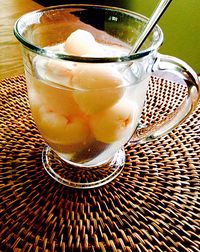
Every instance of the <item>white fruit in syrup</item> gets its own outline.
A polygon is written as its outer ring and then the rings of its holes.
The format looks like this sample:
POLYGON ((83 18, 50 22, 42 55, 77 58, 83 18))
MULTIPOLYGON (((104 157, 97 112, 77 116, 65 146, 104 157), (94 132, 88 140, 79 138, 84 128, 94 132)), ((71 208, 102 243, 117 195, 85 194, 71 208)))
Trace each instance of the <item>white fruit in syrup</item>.
POLYGON ((72 90, 71 90, 67 88, 61 88, 56 85, 52 84, 46 84, 45 82, 34 79, 33 82, 33 86, 36 92, 39 94, 40 98, 39 98, 42 103, 50 110, 56 113, 58 113, 65 116, 68 116, 72 114, 77 115, 81 113, 79 109, 79 107, 75 101, 72 94, 72 90))
POLYGON ((81 56, 85 54, 92 53, 94 53, 98 51, 99 47, 95 40, 95 39, 91 33, 87 31, 79 29, 74 32, 70 34, 70 35, 67 39, 64 45, 64 50, 69 54, 76 56, 81 56))
POLYGON ((52 60, 48 60, 45 65, 45 71, 47 78, 51 81, 56 83, 60 85, 66 86, 70 85, 71 80, 72 76, 72 64, 71 64, 66 61, 52 60))
POLYGON ((86 142, 88 137, 90 133, 89 128, 86 121, 81 118, 77 117, 67 118, 66 117, 56 113, 49 111, 44 107, 43 106, 40 110, 39 115, 40 113, 40 118, 38 118, 37 125, 39 129, 45 138, 50 141, 57 144, 66 144, 66 145, 82 143, 82 144, 86 142))
POLYGON ((93 114, 97 112, 101 111, 109 107, 118 102, 121 97, 122 97, 124 93, 123 80, 119 72, 113 67, 106 64, 79 64, 74 70, 74 75, 72 79, 72 86, 76 89, 74 92, 74 98, 77 103, 82 111, 87 114, 93 114))
POLYGON ((136 104, 132 102, 122 101, 121 101, 109 109, 108 109, 96 114, 92 116, 91 115, 91 119, 90 126, 91 124, 91 129, 96 140, 106 143, 112 143, 119 140, 122 140, 122 138, 129 138, 133 132, 134 129, 138 120, 138 109, 136 104))
POLYGON ((72 72, 74 65, 74 63, 67 61, 63 61, 56 59, 49 59, 45 57, 37 55, 34 60, 35 74, 37 78, 42 80, 49 81, 61 86, 69 86, 71 81, 72 76, 72 72))

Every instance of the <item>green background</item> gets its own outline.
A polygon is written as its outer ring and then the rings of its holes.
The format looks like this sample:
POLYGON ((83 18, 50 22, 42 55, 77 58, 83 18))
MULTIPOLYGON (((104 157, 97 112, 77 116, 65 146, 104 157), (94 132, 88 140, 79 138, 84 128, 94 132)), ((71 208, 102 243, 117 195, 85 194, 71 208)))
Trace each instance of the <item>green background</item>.
MULTIPOLYGON (((183 60, 189 64, 195 70, 200 74, 200 0, 173 0, 167 10, 164 14, 160 20, 158 24, 162 29, 164 33, 164 42, 159 52, 177 57, 183 60)), ((124 7, 131 10, 138 12, 148 17, 150 17, 159 0, 125 0, 123 1, 117 1, 118 6, 124 7)))

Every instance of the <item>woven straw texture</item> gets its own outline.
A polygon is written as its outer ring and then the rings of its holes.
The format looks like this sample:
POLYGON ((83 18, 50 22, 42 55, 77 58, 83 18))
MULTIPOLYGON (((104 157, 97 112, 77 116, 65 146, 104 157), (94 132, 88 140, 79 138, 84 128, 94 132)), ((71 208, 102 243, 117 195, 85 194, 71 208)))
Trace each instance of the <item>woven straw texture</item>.
MULTIPOLYGON (((200 117, 200 106, 185 123, 164 137, 149 143, 139 144, 129 143, 126 147, 126 166, 120 175, 110 183, 97 189, 85 190, 76 190, 70 189, 54 181, 46 172, 42 166, 41 155, 44 143, 33 122, 29 108, 24 76, 19 76, 0 81, 0 200, 0 251, 100 251, 166 251, 173 252, 180 251, 195 252, 200 251, 200 117)), ((142 120, 142 124, 150 124, 165 116, 180 103, 185 91, 182 86, 156 77, 152 77, 142 120), (158 111, 162 110, 162 114, 158 111)))

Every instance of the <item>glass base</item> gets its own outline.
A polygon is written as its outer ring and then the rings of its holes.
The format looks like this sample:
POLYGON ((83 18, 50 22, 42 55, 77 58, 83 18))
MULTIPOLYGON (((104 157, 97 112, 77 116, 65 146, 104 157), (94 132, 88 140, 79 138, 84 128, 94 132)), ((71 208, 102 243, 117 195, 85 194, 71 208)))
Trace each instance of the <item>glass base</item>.
POLYGON ((95 188, 106 184, 111 181, 118 176, 124 167, 125 163, 125 153, 124 149, 120 149, 109 161, 99 166, 87 167, 81 167, 67 162, 61 159, 49 146, 45 146, 42 153, 42 159, 43 165, 48 174, 52 177, 57 181, 69 187, 74 188, 84 189, 95 188))

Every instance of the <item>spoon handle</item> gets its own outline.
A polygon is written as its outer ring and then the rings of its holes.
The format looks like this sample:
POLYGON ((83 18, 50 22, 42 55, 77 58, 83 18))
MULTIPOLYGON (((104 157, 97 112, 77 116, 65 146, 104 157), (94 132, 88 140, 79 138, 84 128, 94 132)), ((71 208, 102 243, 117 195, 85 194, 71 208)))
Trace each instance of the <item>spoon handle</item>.
POLYGON ((173 0, 161 0, 155 9, 148 22, 146 25, 144 30, 139 37, 133 46, 129 54, 129 55, 137 52, 140 48, 145 40, 156 24, 167 8, 172 1, 173 0))

